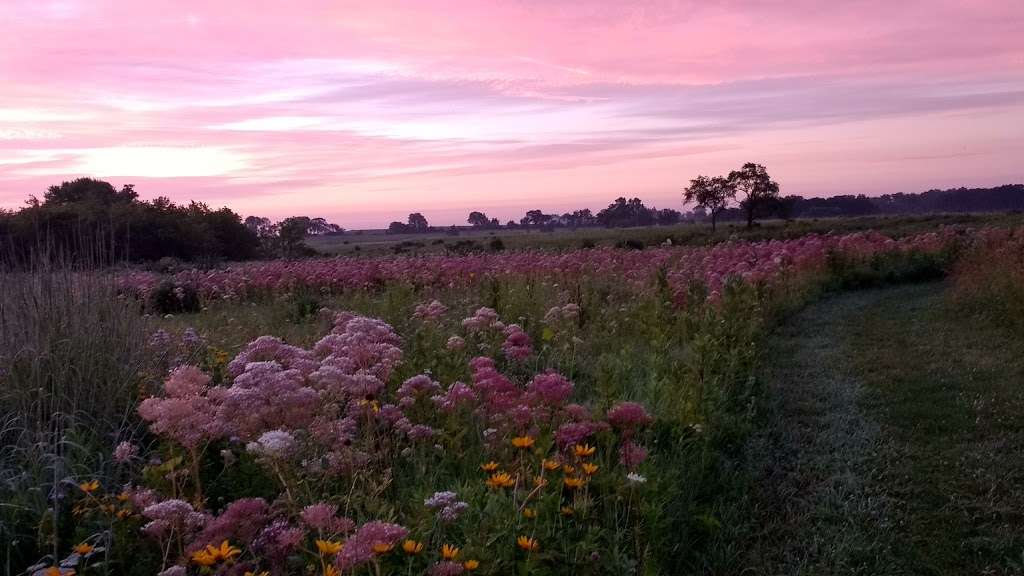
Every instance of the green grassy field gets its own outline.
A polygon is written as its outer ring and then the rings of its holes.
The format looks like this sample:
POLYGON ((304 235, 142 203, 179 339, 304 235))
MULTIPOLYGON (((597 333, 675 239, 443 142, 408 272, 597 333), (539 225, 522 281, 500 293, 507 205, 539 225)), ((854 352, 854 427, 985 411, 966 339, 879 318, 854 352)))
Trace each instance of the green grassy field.
POLYGON ((749 446, 756 482, 751 510, 757 510, 745 569, 757 574, 1021 574, 1024 570, 1024 426, 1024 343, 1009 331, 951 306, 945 284, 929 284, 854 293, 818 302, 774 332, 768 354, 769 424, 761 429, 749 446))
POLYGON ((756 240, 775 238, 792 238, 811 233, 846 233, 870 229, 897 236, 931 230, 943 225, 963 225, 978 226, 989 225, 1010 226, 1024 223, 1024 216, 1011 214, 954 214, 956 215, 887 216, 852 218, 829 218, 786 221, 780 220, 766 220, 749 230, 741 222, 723 222, 713 234, 710 225, 701 223, 631 228, 561 228, 546 232, 538 230, 476 230, 461 227, 457 236, 440 231, 423 234, 388 234, 381 230, 352 231, 342 236, 311 236, 306 243, 316 251, 327 255, 366 256, 399 253, 428 253, 487 250, 494 239, 500 239, 505 249, 563 249, 597 245, 614 245, 630 242, 647 246, 656 245, 669 241, 676 245, 701 245, 733 239, 756 240))

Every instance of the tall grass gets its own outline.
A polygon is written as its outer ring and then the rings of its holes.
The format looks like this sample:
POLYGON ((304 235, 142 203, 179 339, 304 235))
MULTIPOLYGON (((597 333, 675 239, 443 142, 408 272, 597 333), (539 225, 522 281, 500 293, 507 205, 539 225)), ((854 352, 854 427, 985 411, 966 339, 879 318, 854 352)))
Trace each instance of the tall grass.
POLYGON ((0 272, 0 476, 0 559, 6 573, 41 550, 55 552, 69 543, 62 541, 70 535, 69 514, 60 506, 66 491, 82 478, 103 475, 111 445, 130 434, 143 369, 146 364, 145 321, 136 304, 119 297, 111 274, 82 270, 58 261, 43 261, 26 270, 0 272))

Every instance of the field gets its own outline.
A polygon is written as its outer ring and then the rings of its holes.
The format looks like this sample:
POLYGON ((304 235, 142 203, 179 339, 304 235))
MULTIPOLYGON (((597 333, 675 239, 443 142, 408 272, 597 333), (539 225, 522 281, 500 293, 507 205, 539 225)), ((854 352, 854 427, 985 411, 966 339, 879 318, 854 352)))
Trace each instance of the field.
POLYGON ((747 229, 743 222, 721 222, 714 234, 707 223, 684 223, 675 225, 609 229, 601 227, 589 228, 557 228, 547 231, 523 229, 481 230, 465 227, 459 228, 457 236, 441 230, 423 234, 389 234, 382 230, 355 231, 339 236, 312 236, 306 241, 309 246, 322 254, 348 256, 461 252, 476 250, 492 250, 491 241, 499 238, 504 249, 568 249, 592 246, 613 246, 626 244, 650 246, 659 245, 669 240, 675 245, 698 245, 736 239, 755 241, 776 238, 792 238, 811 233, 845 233, 874 230, 893 235, 902 235, 930 230, 942 225, 1001 226, 1018 224, 1024 220, 1021 216, 1009 214, 949 214, 951 215, 885 216, 781 220, 763 220, 754 229, 747 229))
POLYGON ((0 555, 6 574, 368 574, 1024 574, 1024 457, 1024 404, 1018 385, 1024 375, 1024 233, 1020 216, 963 216, 770 222, 752 230, 685 225, 661 228, 501 233, 502 249, 490 247, 491 233, 405 237, 364 234, 312 239, 313 248, 340 258, 245 263, 207 270, 76 269, 54 263, 29 272, 6 272, 0 303, 0 555))

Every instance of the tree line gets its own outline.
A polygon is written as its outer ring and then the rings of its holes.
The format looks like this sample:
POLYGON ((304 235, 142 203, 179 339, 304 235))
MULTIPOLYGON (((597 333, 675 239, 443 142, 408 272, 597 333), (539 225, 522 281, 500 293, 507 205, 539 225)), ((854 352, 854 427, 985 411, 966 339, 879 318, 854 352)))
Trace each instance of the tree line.
POLYGON ((30 195, 25 207, 15 211, 0 209, 0 260, 17 265, 38 256, 47 255, 89 260, 95 263, 152 261, 167 258, 193 262, 250 259, 259 257, 296 256, 310 252, 303 242, 307 235, 342 233, 342 228, 321 218, 293 217, 274 223, 265 218, 249 217, 243 221, 239 215, 228 208, 213 209, 201 201, 178 204, 163 196, 147 201, 139 199, 133 185, 129 184, 117 189, 107 182, 90 178, 81 178, 49 187, 41 199, 30 195))

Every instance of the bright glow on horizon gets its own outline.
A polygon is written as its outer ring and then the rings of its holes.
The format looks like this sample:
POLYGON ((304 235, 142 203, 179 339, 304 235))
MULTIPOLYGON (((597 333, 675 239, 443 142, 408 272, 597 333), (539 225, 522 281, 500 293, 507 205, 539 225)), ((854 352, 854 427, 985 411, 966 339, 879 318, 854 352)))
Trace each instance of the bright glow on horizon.
POLYGON ((610 0, 576 3, 440 0, 263 2, 178 0, 7 0, 0 33, 0 207, 16 207, 54 182, 85 175, 134 184, 141 195, 229 206, 242 214, 324 216, 348 228, 379 226, 417 210, 439 225, 460 222, 475 208, 506 221, 530 209, 601 208, 617 196, 637 196, 659 207, 680 207, 680 189, 695 175, 723 173, 749 160, 764 163, 787 194, 818 195, 923 191, 935 187, 995 185, 1024 182, 1024 3, 999 0, 862 0, 846 2, 734 0, 719 2, 656 0, 638 6, 610 0))

